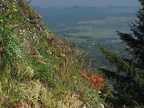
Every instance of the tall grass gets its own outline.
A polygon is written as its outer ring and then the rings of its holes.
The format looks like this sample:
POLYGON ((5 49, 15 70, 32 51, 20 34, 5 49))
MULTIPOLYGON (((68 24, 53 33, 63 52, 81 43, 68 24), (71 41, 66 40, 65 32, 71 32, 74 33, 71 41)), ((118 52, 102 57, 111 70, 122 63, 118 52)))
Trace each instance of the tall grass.
MULTIPOLYGON (((48 29, 46 25, 42 22, 41 17, 35 13, 35 11, 30 8, 25 0, 6 0, 2 2, 2 7, 3 9, 0 15, 0 68, 0 103, 2 108, 19 108, 23 107, 36 108, 80 108, 84 106, 96 108, 101 108, 103 103, 106 107, 105 97, 110 95, 109 93, 110 89, 104 88, 99 90, 97 87, 93 88, 91 86, 92 82, 90 76, 93 71, 90 67, 90 64, 85 62, 85 58, 86 54, 82 51, 77 48, 75 43, 63 41, 57 36, 48 29), (85 72, 89 75, 85 79, 82 74, 85 72), (101 94, 98 92, 102 92, 101 94)), ((107 80, 104 81, 105 86, 107 86, 107 80)))

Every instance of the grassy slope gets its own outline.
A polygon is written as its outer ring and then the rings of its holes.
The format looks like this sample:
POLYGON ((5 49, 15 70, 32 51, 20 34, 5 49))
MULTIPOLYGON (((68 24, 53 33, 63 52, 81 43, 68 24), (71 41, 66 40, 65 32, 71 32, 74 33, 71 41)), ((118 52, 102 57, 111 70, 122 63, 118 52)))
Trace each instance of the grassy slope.
POLYGON ((73 43, 68 43, 61 40, 45 26, 39 15, 35 13, 35 11, 28 6, 28 3, 23 0, 1 0, 2 8, 0 11, 0 74, 0 102, 1 108, 57 108, 80 108, 84 105, 90 108, 102 107, 101 103, 102 104, 107 105, 105 100, 110 94, 110 87, 105 79, 103 82, 99 77, 102 76, 97 71, 97 82, 93 82, 92 78, 89 78, 93 71, 89 68, 89 64, 86 64, 84 61, 85 54, 81 51, 75 48, 73 43), (85 72, 90 75, 82 74, 85 72))

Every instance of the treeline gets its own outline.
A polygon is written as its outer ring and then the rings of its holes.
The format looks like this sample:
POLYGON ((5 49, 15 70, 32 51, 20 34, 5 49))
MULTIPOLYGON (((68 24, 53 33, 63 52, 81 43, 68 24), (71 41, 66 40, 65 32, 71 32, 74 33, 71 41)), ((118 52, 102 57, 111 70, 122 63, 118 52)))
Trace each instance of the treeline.
POLYGON ((113 102, 114 107, 123 107, 137 108, 135 107, 143 108, 144 106, 144 101, 143 103, 144 96, 144 92, 143 94, 144 88, 144 44, 144 20, 144 0, 139 0, 141 7, 138 11, 137 14, 137 20, 136 20, 132 23, 130 27, 131 33, 123 33, 118 31, 117 33, 120 39, 128 46, 126 49, 126 51, 133 57, 131 58, 125 57, 122 55, 105 48, 101 47, 101 50, 105 56, 105 58, 117 69, 114 71, 112 71, 104 68, 102 69, 105 74, 112 82, 114 89, 114 93, 113 91, 114 98, 111 99, 113 102))

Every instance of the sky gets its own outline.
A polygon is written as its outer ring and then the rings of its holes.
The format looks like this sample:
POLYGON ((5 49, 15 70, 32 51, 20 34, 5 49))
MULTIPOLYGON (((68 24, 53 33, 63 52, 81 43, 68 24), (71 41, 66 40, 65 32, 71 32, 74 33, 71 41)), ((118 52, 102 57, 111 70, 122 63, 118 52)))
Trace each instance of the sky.
MULTIPOLYGON (((32 0, 32 3, 31 1, 30 5, 40 7, 46 7, 44 8, 53 7, 64 7, 79 6, 93 6, 97 7, 112 6, 130 6, 128 7, 136 6, 140 6, 140 4, 138 0, 32 0)), ((26 0, 28 1, 30 0, 26 0)))

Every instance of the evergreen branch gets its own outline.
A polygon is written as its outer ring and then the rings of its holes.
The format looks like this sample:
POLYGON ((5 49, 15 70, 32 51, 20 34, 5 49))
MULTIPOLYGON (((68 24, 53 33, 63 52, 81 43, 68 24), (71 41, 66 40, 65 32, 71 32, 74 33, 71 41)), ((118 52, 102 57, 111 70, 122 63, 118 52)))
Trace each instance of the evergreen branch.
POLYGON ((133 63, 128 62, 123 59, 122 56, 119 55, 115 53, 113 53, 107 50, 102 47, 100 48, 103 54, 105 55, 106 59, 107 59, 113 64, 117 67, 117 70, 119 73, 120 76, 120 72, 125 72, 126 73, 125 76, 129 76, 133 80, 140 85, 144 85, 144 81, 143 77, 140 76, 140 69, 136 67, 133 63))

